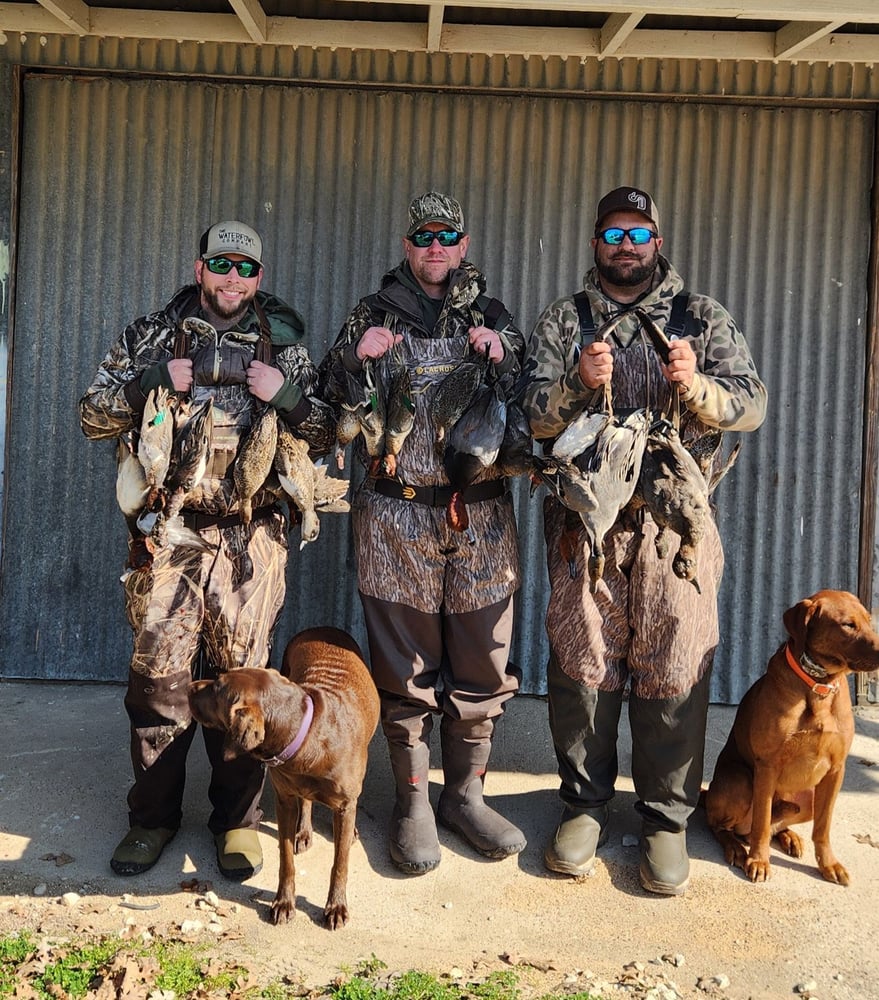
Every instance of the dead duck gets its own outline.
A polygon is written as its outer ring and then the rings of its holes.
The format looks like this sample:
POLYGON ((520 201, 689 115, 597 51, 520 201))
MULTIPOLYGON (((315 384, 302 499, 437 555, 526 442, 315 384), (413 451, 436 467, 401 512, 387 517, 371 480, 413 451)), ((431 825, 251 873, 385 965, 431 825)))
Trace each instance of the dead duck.
POLYGON ((315 468, 308 452, 308 443, 294 435, 282 421, 278 429, 277 446, 274 458, 274 468, 284 493, 300 512, 302 517, 300 550, 319 536, 320 525, 315 506, 315 468))
POLYGON ((166 512, 169 519, 178 513, 183 504, 185 497, 203 478, 210 455, 213 426, 213 398, 208 398, 194 411, 188 411, 190 415, 175 434, 171 449, 169 469, 165 479, 165 488, 169 496, 166 512))
MULTIPOLYGON (((564 505, 577 513, 586 532, 588 549, 587 564, 591 591, 595 591, 604 571, 603 539, 622 510, 631 500, 637 485, 648 434, 650 418, 648 411, 641 408, 615 414, 601 429, 584 452, 570 460, 560 461, 554 453, 539 464, 540 477, 564 505)), ((563 555, 567 544, 567 558, 572 576, 577 574, 572 562, 575 546, 571 539, 562 539, 563 555)))
POLYGON ((149 495, 145 506, 151 506, 159 490, 163 487, 171 459, 171 453, 174 437, 175 424, 170 402, 170 393, 166 388, 160 387, 149 392, 141 422, 140 432, 137 450, 137 457, 143 469, 149 495))
POLYGON ((470 529, 469 518, 462 496, 463 491, 497 460, 506 429, 507 404, 500 382, 496 381, 493 385, 482 385, 477 390, 468 406, 449 431, 443 457, 443 466, 454 492, 447 508, 447 521, 454 531, 466 531, 471 542, 475 540, 470 529))
POLYGON ((130 433, 117 438, 117 474, 115 488, 116 499, 132 535, 137 533, 136 520, 146 503, 150 489, 143 466, 135 451, 130 433))
POLYGON ((264 483, 272 468, 279 434, 277 412, 274 407, 267 404, 255 421, 247 435, 242 442, 233 467, 233 479, 242 523, 249 524, 252 516, 252 500, 264 483))
POLYGON ((398 477, 398 457, 403 445, 415 422, 415 406, 409 369, 396 350, 392 349, 393 356, 389 358, 390 376, 387 387, 385 411, 383 474, 391 478, 398 477))
POLYGON ((660 558, 666 558, 670 545, 669 533, 674 531, 680 538, 679 549, 673 558, 672 569, 676 576, 691 583, 702 593, 697 579, 697 547, 704 534, 710 513, 708 498, 708 486, 696 460, 682 444, 678 430, 671 421, 663 418, 654 423, 650 430, 639 476, 636 502, 641 501, 658 527, 656 550, 660 558))
POLYGON ((464 413, 486 376, 489 360, 487 355, 473 355, 472 359, 462 360, 445 377, 440 383, 433 397, 430 408, 435 428, 435 444, 436 454, 441 458, 444 453, 447 434, 464 413))

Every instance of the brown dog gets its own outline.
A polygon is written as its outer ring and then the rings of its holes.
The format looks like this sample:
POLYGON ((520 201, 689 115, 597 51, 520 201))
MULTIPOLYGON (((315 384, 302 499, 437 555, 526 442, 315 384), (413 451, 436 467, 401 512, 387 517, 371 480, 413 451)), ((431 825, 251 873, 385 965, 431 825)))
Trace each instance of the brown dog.
POLYGON ((266 762, 276 795, 280 857, 278 890, 271 909, 272 923, 286 922, 295 912, 295 878, 294 855, 309 848, 312 838, 312 801, 321 802, 333 811, 334 858, 329 893, 324 912, 326 926, 334 930, 348 921, 346 890, 350 847, 357 834, 355 824, 357 803, 366 770, 369 744, 379 718, 379 697, 357 643, 346 633, 332 627, 304 630, 292 638, 285 649, 281 673, 271 669, 240 668, 226 673, 216 680, 191 683, 188 696, 193 717, 205 726, 226 730, 225 755, 228 760, 245 751, 266 762))
POLYGON ((879 639, 868 612, 852 593, 824 589, 784 612, 783 621, 790 638, 770 659, 766 673, 749 689, 739 706, 728 741, 719 756, 713 778, 705 796, 708 824, 723 847, 727 862, 741 867, 753 882, 765 881, 770 875, 769 846, 774 835, 789 856, 802 857, 802 839, 788 825, 813 820, 812 836, 818 868, 825 879, 847 886, 850 877, 831 849, 830 832, 833 808, 844 778, 845 762, 855 732, 847 675, 879 669, 879 639))

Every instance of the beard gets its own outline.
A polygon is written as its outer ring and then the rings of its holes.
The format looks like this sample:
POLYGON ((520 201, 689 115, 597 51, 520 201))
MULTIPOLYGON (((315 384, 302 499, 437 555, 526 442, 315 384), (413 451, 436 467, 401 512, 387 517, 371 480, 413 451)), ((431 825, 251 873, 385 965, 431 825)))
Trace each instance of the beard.
POLYGON ((202 301, 214 315, 224 320, 235 321, 242 317, 246 312, 256 293, 256 289, 245 295, 237 305, 231 305, 220 301, 216 291, 206 288, 203 283, 200 287, 202 301))
POLYGON ((630 257, 619 260, 604 260, 599 256, 596 260, 596 266, 600 276, 609 283, 618 287, 636 287, 650 280, 655 272, 658 265, 658 254, 654 253, 651 259, 636 263, 635 258, 630 257))

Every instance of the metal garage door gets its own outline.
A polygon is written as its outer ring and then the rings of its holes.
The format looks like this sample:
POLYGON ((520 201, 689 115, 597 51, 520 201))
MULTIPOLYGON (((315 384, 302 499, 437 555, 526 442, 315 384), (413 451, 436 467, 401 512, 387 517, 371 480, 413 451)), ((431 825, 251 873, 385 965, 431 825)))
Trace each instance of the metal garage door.
MULTIPOLYGON (((765 428, 746 438, 742 456, 717 496, 728 558, 722 598, 722 639, 714 681, 714 700, 737 701, 781 637, 780 614, 790 603, 824 585, 856 590, 873 116, 859 111, 392 91, 70 75, 24 75, 19 237, 4 495, 0 675, 10 678, 123 679, 130 645, 118 581, 124 556, 124 525, 114 502, 112 447, 86 442, 78 428, 77 402, 108 346, 129 320, 164 303, 189 278, 198 234, 213 220, 232 216, 250 220, 264 235, 269 263, 266 286, 294 303, 306 317, 311 354, 319 360, 351 307, 401 255, 399 238, 409 197, 432 186, 453 191, 464 203, 472 236, 471 256, 488 273, 491 292, 505 299, 526 330, 546 303, 577 286, 587 266, 594 205, 605 189, 627 181, 652 190, 662 214, 666 250, 690 286, 721 299, 743 325, 772 398, 765 428)), ((326 516, 319 542, 290 557, 288 602, 279 635, 316 623, 338 623, 363 638, 347 518, 326 516)), ((544 691, 546 579, 538 502, 522 482, 517 493, 524 577, 514 655, 530 692, 544 691)))

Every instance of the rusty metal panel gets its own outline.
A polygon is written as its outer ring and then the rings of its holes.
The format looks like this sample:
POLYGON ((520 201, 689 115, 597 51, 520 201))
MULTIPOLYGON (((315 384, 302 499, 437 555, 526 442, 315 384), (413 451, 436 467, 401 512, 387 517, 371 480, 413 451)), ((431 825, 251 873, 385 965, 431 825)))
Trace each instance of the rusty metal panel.
MULTIPOLYGON (((198 235, 212 219, 234 216, 252 221, 265 237, 268 287, 297 306, 306 318, 311 355, 320 360, 349 310, 401 256, 400 238, 409 197, 432 186, 453 191, 463 201, 472 235, 471 256, 527 331, 545 304, 577 287, 589 263, 594 204, 605 189, 627 181, 652 190, 661 210, 668 254, 692 289, 708 292, 726 304, 746 332, 772 400, 765 428, 745 438, 741 459, 716 496, 728 560, 721 597, 722 633, 712 692, 716 701, 736 702, 781 639, 780 613, 795 600, 825 585, 856 589, 869 214, 874 120, 870 112, 562 97, 307 87, 286 84, 28 75, 25 82, 21 209, 7 477, 0 662, 5 677, 122 679, 129 646, 119 589, 125 529, 114 503, 111 446, 86 442, 78 429, 76 403, 105 351, 128 320, 162 304, 190 275, 198 235)), ((300 627, 333 621, 363 638, 348 518, 328 514, 318 541, 298 553, 294 536, 281 638, 300 627)), ((525 691, 544 691, 546 576, 539 501, 523 481, 515 486, 524 573, 513 658, 523 671, 525 691)))

